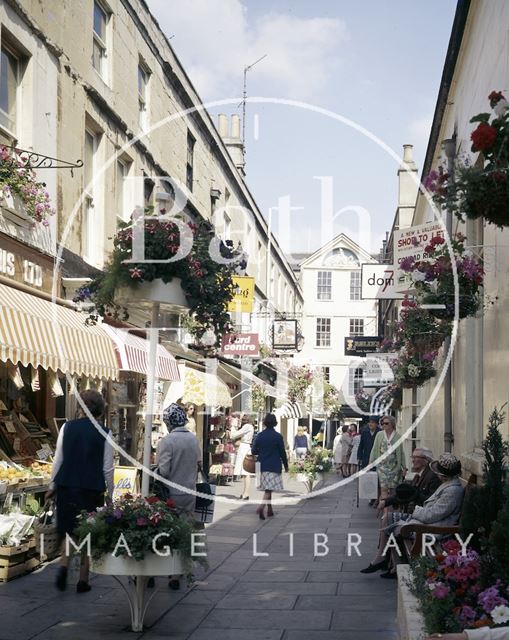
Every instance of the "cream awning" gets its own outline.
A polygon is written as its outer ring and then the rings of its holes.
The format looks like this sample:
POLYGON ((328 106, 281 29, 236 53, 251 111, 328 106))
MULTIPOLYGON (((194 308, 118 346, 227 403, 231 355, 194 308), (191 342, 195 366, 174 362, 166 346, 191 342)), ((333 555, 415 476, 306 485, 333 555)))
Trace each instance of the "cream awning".
POLYGON ((189 402, 198 405, 202 405, 214 407, 230 407, 232 404, 232 399, 226 384, 214 375, 194 369, 190 368, 186 366, 185 370, 184 385, 184 392, 182 398, 183 403, 189 402))
POLYGON ((278 396, 276 388, 267 383, 250 372, 246 370, 242 369, 220 362, 218 369, 224 371, 232 377, 239 383, 248 383, 255 384, 262 387, 264 390, 266 395, 275 398, 279 397, 278 396))
POLYGON ((118 367, 113 342, 99 325, 87 326, 85 323, 86 315, 0 283, 0 360, 5 362, 9 360, 15 364, 19 363, 66 373, 101 378, 118 379, 118 367))

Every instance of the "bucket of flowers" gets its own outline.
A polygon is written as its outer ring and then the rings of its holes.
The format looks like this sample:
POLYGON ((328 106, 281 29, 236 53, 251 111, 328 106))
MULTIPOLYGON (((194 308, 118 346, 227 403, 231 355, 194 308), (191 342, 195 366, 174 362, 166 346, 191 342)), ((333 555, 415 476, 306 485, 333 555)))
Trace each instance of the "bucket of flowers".
POLYGON ((324 474, 332 470, 333 462, 332 452, 326 449, 316 446, 304 458, 296 460, 290 464, 289 469, 290 475, 295 476, 297 480, 303 483, 308 493, 323 479, 324 474))
POLYGON ((442 544, 443 553, 432 558, 424 557, 412 561, 413 593, 418 599, 424 620, 425 628, 428 633, 438 633, 459 632, 465 629, 506 625, 509 621, 509 585, 499 579, 485 580, 483 574, 482 560, 476 551, 466 549, 464 553, 458 540, 450 540, 442 544))
POLYGON ((111 258, 103 273, 77 291, 74 302, 88 304, 89 322, 97 321, 97 317, 108 315, 126 320, 129 314, 127 306, 129 301, 135 302, 138 308, 140 299, 154 300, 153 296, 170 296, 161 301, 170 305, 174 302, 176 312, 186 312, 193 320, 189 330, 198 340, 212 332, 217 343, 223 334, 231 332, 232 328, 227 306, 234 296, 233 276, 236 268, 245 267, 245 258, 233 249, 231 241, 224 243, 215 236, 212 226, 206 220, 199 223, 164 218, 155 215, 153 208, 148 208, 144 214, 132 217, 131 221, 120 224, 120 228, 113 240, 114 247, 111 258), (144 242, 144 261, 133 262, 133 238, 142 238, 144 242))
MULTIPOLYGON (((441 307, 427 311, 437 318, 448 320, 454 319, 455 313, 455 281, 449 249, 442 236, 435 236, 425 248, 426 258, 417 261, 412 257, 404 258, 400 264, 401 269, 407 273, 415 291, 416 300, 419 305, 437 305, 441 307)), ((475 315, 481 308, 483 304, 482 288, 484 276, 483 261, 465 246, 466 237, 458 233, 451 241, 458 279, 459 313, 459 319, 475 315)))
POLYGON ((402 302, 402 309, 399 320, 396 324, 396 332, 397 340, 401 343, 406 344, 408 348, 418 353, 422 354, 437 350, 441 347, 446 337, 450 335, 451 331, 451 325, 449 321, 437 319, 432 315, 418 306, 417 302, 411 299, 407 296, 402 302))
POLYGON ((76 539, 81 542, 89 537, 93 571, 113 575, 190 575, 195 561, 199 561, 200 557, 192 558, 192 536, 194 529, 188 519, 179 515, 173 500, 163 501, 155 496, 144 497, 126 494, 111 504, 100 508, 91 513, 82 514, 76 533, 76 539))
POLYGON ((470 123, 477 123, 477 127, 471 134, 472 152, 481 154, 482 162, 471 163, 468 158, 460 159, 455 167, 454 178, 442 165, 429 173, 424 182, 425 187, 431 192, 434 202, 439 206, 453 213, 461 220, 468 218, 472 219, 483 217, 489 222, 501 228, 509 225, 509 148, 507 141, 509 134, 509 103, 500 91, 492 91, 488 97, 493 113, 480 113, 471 118, 470 123))

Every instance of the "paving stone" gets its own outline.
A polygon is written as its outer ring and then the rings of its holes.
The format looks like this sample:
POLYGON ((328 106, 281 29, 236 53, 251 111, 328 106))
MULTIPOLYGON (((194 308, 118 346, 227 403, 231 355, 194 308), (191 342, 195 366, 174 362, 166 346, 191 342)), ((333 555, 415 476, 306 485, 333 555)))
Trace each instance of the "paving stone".
POLYGON ((212 609, 212 605, 185 605, 179 603, 173 608, 156 624, 151 627, 151 631, 162 636, 166 636, 170 633, 176 633, 191 632, 195 630, 212 609))
POLYGON ((203 605, 214 605, 218 602, 223 599, 225 595, 225 591, 199 590, 194 589, 186 595, 181 601, 182 604, 203 605))
POLYGON ((392 612, 372 611, 364 611, 360 612, 354 611, 340 611, 334 613, 333 619, 331 625, 331 629, 339 629, 343 631, 349 630, 358 632, 362 631, 379 632, 397 632, 397 625, 392 612))
POLYGON ((295 582, 304 581, 306 577, 306 571, 286 571, 282 569, 277 570, 259 571, 249 571, 242 575, 239 579, 240 582, 284 582, 291 581, 295 582))
POLYGON ((325 595, 336 594, 337 590, 337 583, 329 582, 280 582, 276 583, 270 582, 244 582, 236 584, 235 589, 235 594, 271 594, 275 596, 281 595, 305 595, 309 594, 318 595, 325 595))
POLYGON ((293 609, 298 596, 284 595, 286 596, 279 595, 275 598, 272 593, 264 594, 252 594, 248 597, 244 594, 228 593, 216 606, 217 609, 227 609, 233 611, 245 609, 260 609, 264 611, 273 610, 288 610, 293 609))
POLYGON ((201 628, 232 629, 297 629, 320 630, 328 629, 331 621, 331 613, 322 611, 265 611, 262 616, 258 610, 245 610, 239 611, 213 610, 201 624, 201 628))
MULTIPOLYGON (((192 633, 187 640, 239 640, 239 629, 219 629, 201 628, 192 633)), ((248 629, 243 629, 241 635, 242 640, 280 640, 283 633, 282 630, 248 629)), ((152 640, 151 636, 148 637, 152 640)), ((309 639, 309 633, 307 637, 309 639)))
POLYGON ((285 632, 282 640, 398 640, 398 633, 387 631, 382 632, 342 631, 338 634, 338 630, 322 631, 313 631, 312 635, 307 631, 290 630, 285 632))
POLYGON ((357 598, 353 599, 346 594, 337 596, 331 595, 323 595, 319 596, 313 595, 300 595, 295 606, 295 610, 329 610, 336 611, 341 610, 365 612, 363 611, 382 610, 380 611, 392 610, 394 603, 394 595, 378 594, 376 598, 371 596, 364 598, 357 598))
POLYGON ((394 597, 396 601, 397 584, 397 580, 385 580, 371 574, 373 579, 371 583, 349 582, 341 582, 338 592, 340 594, 358 595, 371 594, 394 593, 394 597))

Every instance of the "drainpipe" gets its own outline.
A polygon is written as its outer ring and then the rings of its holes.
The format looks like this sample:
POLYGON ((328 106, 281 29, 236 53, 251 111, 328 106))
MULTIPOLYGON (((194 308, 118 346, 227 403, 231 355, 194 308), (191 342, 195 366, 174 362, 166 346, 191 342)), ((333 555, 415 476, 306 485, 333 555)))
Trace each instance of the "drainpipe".
MULTIPOLYGON (((452 360, 451 358, 444 381, 444 452, 451 452, 454 439, 453 431, 452 408, 452 360)), ((447 158, 449 175, 451 179, 451 183, 454 184, 454 164, 456 153, 456 137, 454 137, 443 141, 442 146, 447 158)), ((452 214, 448 209, 445 213, 445 223, 447 234, 452 237, 452 214)), ((445 342, 445 353, 448 353, 451 347, 451 339, 449 336, 445 342)))

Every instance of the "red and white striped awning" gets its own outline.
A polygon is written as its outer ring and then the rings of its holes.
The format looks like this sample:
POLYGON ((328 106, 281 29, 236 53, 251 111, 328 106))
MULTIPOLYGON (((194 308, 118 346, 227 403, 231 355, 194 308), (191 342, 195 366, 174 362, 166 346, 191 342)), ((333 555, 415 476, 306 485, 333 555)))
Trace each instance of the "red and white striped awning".
POLYGON ((71 309, 0 283, 0 361, 18 363, 55 371, 98 378, 118 379, 118 366, 112 341, 100 325, 89 326, 85 325, 86 315, 71 309))
MULTIPOLYGON (((123 370, 135 372, 147 375, 149 370, 149 341, 143 338, 137 336, 130 332, 129 329, 115 328, 108 325, 103 325, 104 329, 111 337, 115 345, 118 358, 119 368, 123 370)), ((176 381, 180 380, 179 372, 176 360, 173 355, 166 350, 162 345, 157 344, 156 378, 171 381, 176 381)))

